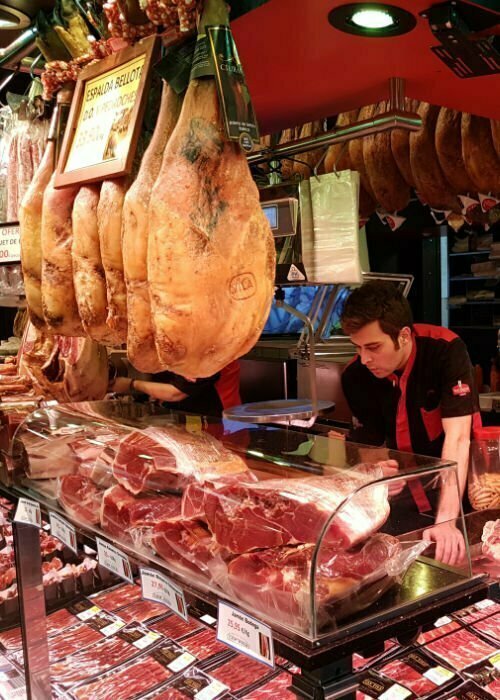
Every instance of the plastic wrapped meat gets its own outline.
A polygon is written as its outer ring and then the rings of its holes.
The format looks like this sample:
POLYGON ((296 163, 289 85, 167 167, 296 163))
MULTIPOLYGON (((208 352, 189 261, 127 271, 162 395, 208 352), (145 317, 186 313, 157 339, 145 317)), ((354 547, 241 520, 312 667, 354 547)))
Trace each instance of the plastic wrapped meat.
POLYGON ((74 474, 61 477, 58 486, 58 500, 61 505, 71 517, 77 521, 89 524, 98 524, 100 521, 100 510, 104 491, 98 488, 93 481, 79 474, 74 474))
MULTIPOLYGON (((49 658, 50 662, 54 662, 100 641, 103 637, 100 633, 83 623, 78 623, 72 627, 64 630, 63 632, 49 638, 49 658)), ((23 654, 22 650, 19 650, 14 658, 22 664, 23 654)))
POLYGON ((61 435, 54 439, 54 433, 50 437, 30 431, 23 432, 23 443, 28 455, 28 465, 27 472, 29 477, 33 479, 46 479, 75 473, 79 464, 71 448, 73 436, 69 434, 61 435))
POLYGON ((182 518, 176 518, 169 520, 163 520, 156 523, 154 527, 151 543, 156 552, 166 561, 180 564, 191 570, 208 578, 217 580, 221 576, 226 575, 227 568, 225 562, 230 553, 218 544, 206 524, 202 520, 195 518, 186 519, 182 518))
POLYGON ((146 490, 171 491, 182 491, 190 482, 214 479, 232 474, 246 472, 248 468, 241 458, 228 450, 217 440, 207 433, 193 433, 180 426, 175 425, 160 428, 150 427, 141 432, 135 431, 121 441, 113 466, 113 474, 117 481, 133 494, 138 494, 146 490))
POLYGON ((161 688, 147 696, 148 700, 191 700, 194 698, 208 698, 211 700, 224 700, 230 697, 227 693, 228 688, 223 684, 203 671, 197 668, 190 668, 185 673, 169 682, 164 688, 161 688))
POLYGON ((423 652, 412 652, 399 659, 395 659, 382 666, 377 672, 382 675, 397 682, 412 691, 417 698, 424 697, 436 691, 440 685, 434 682, 424 675, 431 669, 435 667, 435 662, 427 657, 423 652))
POLYGON ((496 561, 500 561, 500 519, 493 521, 488 521, 484 526, 481 541, 482 539, 482 554, 496 561))
POLYGON ((168 519, 180 515, 181 509, 181 498, 173 494, 166 494, 159 496, 150 496, 134 497, 121 486, 117 485, 105 490, 102 502, 100 519, 102 528, 110 534, 120 538, 128 537, 133 539, 139 546, 141 538, 141 528, 152 528, 157 521, 168 519))
POLYGON ((107 488, 113 485, 114 481, 112 473, 112 466, 116 453, 117 448, 122 436, 112 432, 97 429, 91 437, 87 436, 74 440, 70 445, 78 460, 78 473, 94 482, 96 486, 103 488, 107 488))
POLYGON ((245 695, 246 700, 296 700, 297 698, 296 694, 289 689, 292 683, 292 678, 290 674, 285 672, 282 672, 258 688, 247 695, 245 695))
POLYGON ((459 671, 494 654, 497 649, 467 630, 461 630, 434 641, 427 645, 426 649, 446 661, 454 668, 459 671))
POLYGON ((424 645, 445 635, 456 630, 461 628, 460 624, 454 620, 440 626, 436 626, 431 629, 424 632, 420 634, 417 640, 417 644, 424 645))
POLYGON ((207 521, 218 543, 234 553, 239 553, 291 544, 316 543, 330 517, 338 509, 324 537, 326 543, 349 547, 361 542, 382 526, 389 514, 388 490, 385 484, 370 484, 373 480, 383 477, 381 468, 371 465, 362 465, 333 476, 317 476, 293 479, 271 479, 256 483, 236 482, 207 489, 204 504, 207 521), (365 485, 357 494, 346 500, 348 496, 365 485))
POLYGON ((153 629, 163 634, 170 639, 177 640, 198 629, 203 628, 203 625, 197 620, 191 617, 189 618, 187 622, 180 617, 174 614, 168 616, 149 625, 153 629))
POLYGON ((215 678, 228 687, 233 692, 238 691, 254 683, 263 678, 270 673, 270 669, 263 664, 253 660, 245 656, 239 655, 209 671, 210 675, 215 678))
POLYGON ((500 602, 496 602, 490 599, 485 599, 453 614, 453 616, 459 620, 463 624, 470 625, 492 615, 500 612, 500 602))
POLYGON ((143 623, 161 616, 165 614, 166 610, 165 605, 147 600, 141 600, 120 609, 119 616, 128 623, 134 621, 143 623))
MULTIPOLYGON (((294 547, 283 547, 248 553, 235 558, 228 566, 229 584, 234 595, 260 613, 264 613, 281 623, 308 630, 310 622, 310 567, 315 545, 301 545, 294 547)), ((363 585, 372 580, 385 579, 384 590, 388 580, 398 569, 398 558, 406 564, 405 555, 398 540, 392 536, 380 534, 373 537, 357 551, 347 551, 325 546, 320 552, 316 583, 317 606, 320 624, 326 624, 330 617, 329 606, 339 602, 356 593, 363 585)), ((378 588, 373 596, 381 595, 378 588)))
POLYGON ((108 611, 113 612, 134 602, 141 600, 141 588, 139 585, 127 583, 128 584, 121 584, 113 588, 89 597, 92 603, 99 606, 108 611))
POLYGON ((203 629, 187 637, 182 640, 182 646, 195 656, 200 660, 205 660, 219 653, 228 651, 228 647, 224 644, 218 641, 214 630, 210 629, 203 629))
POLYGON ((500 613, 484 619, 472 625, 473 629, 489 637, 494 641, 499 642, 500 638, 500 613))

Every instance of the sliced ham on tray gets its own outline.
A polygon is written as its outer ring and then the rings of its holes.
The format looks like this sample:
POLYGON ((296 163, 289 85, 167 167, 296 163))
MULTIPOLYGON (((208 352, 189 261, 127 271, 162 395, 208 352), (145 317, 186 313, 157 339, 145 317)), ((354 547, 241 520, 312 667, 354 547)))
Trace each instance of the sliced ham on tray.
POLYGON ((224 644, 218 641, 214 630, 210 629, 204 629, 182 639, 182 646, 194 655, 200 660, 205 660, 219 653, 228 651, 228 647, 224 644))
POLYGON ((234 692, 238 691, 256 682, 269 674, 270 669, 263 664, 241 655, 239 655, 215 668, 210 669, 208 673, 228 687, 234 692))
POLYGON ((65 476, 59 479, 58 499, 61 505, 71 517, 79 522, 90 524, 98 524, 100 521, 100 510, 104 491, 98 488, 93 481, 86 477, 79 474, 65 476))
POLYGON ((166 607, 161 604, 146 600, 141 600, 120 609, 119 616, 127 622, 145 622, 164 615, 166 611, 166 607))
POLYGON ((181 638, 193 631, 204 627, 199 621, 191 617, 190 616, 187 622, 175 614, 172 614, 149 625, 153 629, 163 634, 170 639, 176 640, 181 638))
POLYGON ((58 662, 51 664, 50 671, 52 680, 66 686, 82 681, 102 673, 132 658, 139 651, 133 645, 117 637, 111 637, 67 657, 58 662))
POLYGON ((454 668, 459 671, 494 654, 497 650, 490 644, 484 641, 468 630, 459 630, 432 642, 426 646, 426 649, 446 661, 454 668))
POLYGON ((101 607, 106 610, 113 612, 117 610, 141 599, 141 588, 139 585, 127 583, 128 584, 121 584, 113 588, 90 597, 92 603, 101 607))
POLYGON ((484 619, 472 625, 473 629, 482 633, 486 635, 498 643, 500 640, 500 613, 498 613, 490 617, 484 619))
POLYGON ((244 696, 246 700, 296 700, 296 694, 289 689, 292 683, 292 676, 288 673, 282 672, 255 690, 244 696))

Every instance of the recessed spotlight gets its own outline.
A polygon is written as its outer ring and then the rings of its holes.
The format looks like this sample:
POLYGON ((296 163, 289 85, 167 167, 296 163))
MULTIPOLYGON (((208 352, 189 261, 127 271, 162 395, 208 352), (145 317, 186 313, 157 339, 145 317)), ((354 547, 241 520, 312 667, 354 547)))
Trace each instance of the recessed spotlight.
POLYGON ((14 8, 12 8, 0 2, 0 30, 17 30, 27 28, 31 23, 31 19, 24 13, 14 8))
POLYGON ((332 10, 328 16, 329 23, 336 28, 347 33, 370 37, 387 37, 400 35, 411 31, 416 25, 416 20, 413 14, 399 7, 382 3, 365 3, 361 2, 342 5, 332 10))

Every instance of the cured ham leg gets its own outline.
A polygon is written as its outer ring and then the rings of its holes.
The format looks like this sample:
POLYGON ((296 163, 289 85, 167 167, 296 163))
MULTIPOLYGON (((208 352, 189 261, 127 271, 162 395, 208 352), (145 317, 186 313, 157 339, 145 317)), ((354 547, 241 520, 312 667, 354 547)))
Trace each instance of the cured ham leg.
POLYGON ((437 121, 435 135, 436 150, 439 162, 445 176, 455 194, 465 195, 476 191, 475 185, 467 173, 464 162, 462 152, 461 121, 462 116, 460 112, 446 108, 441 108, 437 121))
POLYGON ((163 85, 161 104, 155 129, 149 145, 143 157, 137 177, 125 196, 123 211, 123 230, 122 234, 123 259, 127 292, 128 330, 127 335, 127 355, 133 366, 139 371, 153 373, 161 371, 164 367, 159 360, 154 338, 147 274, 147 256, 149 225, 149 206, 153 187, 159 173, 165 148, 177 121, 181 105, 181 100, 165 81, 163 85))
MULTIPOLYGON (((209 377, 248 351, 258 339, 267 318, 272 300, 275 269, 275 248, 269 224, 260 206, 257 188, 252 179, 245 156, 237 145, 227 140, 222 123, 214 80, 210 78, 191 79, 177 125, 167 145, 160 173, 153 190, 150 206, 150 234, 148 242, 148 275, 156 345, 160 361, 170 370, 187 377, 209 377)), ((228 24, 226 5, 220 0, 208 0, 200 25, 201 32, 206 24, 228 24)))
POLYGON ((55 148, 54 141, 50 140, 47 144, 42 160, 21 204, 19 211, 21 259, 26 299, 29 311, 30 319, 36 327, 41 328, 45 326, 43 315, 41 285, 42 263, 41 232, 43 196, 48 185, 54 168, 55 148))
POLYGON ((100 186, 91 184, 82 186, 75 199, 72 216, 73 228, 72 256, 73 262, 73 277, 78 308, 83 327, 87 335, 96 341, 108 345, 115 345, 120 344, 120 339, 111 331, 106 322, 108 312, 106 283, 105 274, 101 258, 98 228, 97 223, 97 211, 100 194, 100 186))
POLYGON ((78 191, 78 187, 54 188, 54 174, 44 194, 41 231, 42 251, 42 304, 44 317, 48 326, 54 334, 73 337, 84 335, 76 302, 73 280, 73 270, 71 253, 72 241, 72 212, 74 200, 78 191))
POLYGON ((461 125, 462 145, 463 158, 468 175, 475 184, 478 192, 485 194, 491 193, 495 195, 500 195, 500 160, 494 148, 490 122, 485 118, 469 114, 463 112, 461 125))
POLYGON ((108 309, 107 324, 120 343, 125 343, 127 339, 127 307, 121 239, 122 239, 122 222, 123 206, 127 188, 127 178, 116 178, 118 179, 104 181, 101 188, 99 203, 97 209, 97 218, 101 257, 106 279, 108 309))

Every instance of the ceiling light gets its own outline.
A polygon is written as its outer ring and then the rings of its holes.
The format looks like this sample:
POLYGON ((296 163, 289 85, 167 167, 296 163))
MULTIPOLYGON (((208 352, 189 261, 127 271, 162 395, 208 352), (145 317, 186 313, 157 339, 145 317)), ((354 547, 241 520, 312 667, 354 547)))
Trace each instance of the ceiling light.
POLYGON ((395 23, 393 19, 389 13, 378 9, 372 10, 363 10, 355 12, 352 16, 351 21, 356 25, 368 29, 379 29, 389 27, 395 23))
POLYGON ((0 4, 0 30, 19 30, 28 27, 31 23, 31 19, 25 13, 1 3, 0 4))
POLYGON ((331 25, 343 32, 369 37, 387 37, 400 35, 411 31, 416 25, 416 20, 413 14, 401 8, 383 3, 357 2, 359 3, 351 3, 334 8, 328 15, 328 20, 331 25))

